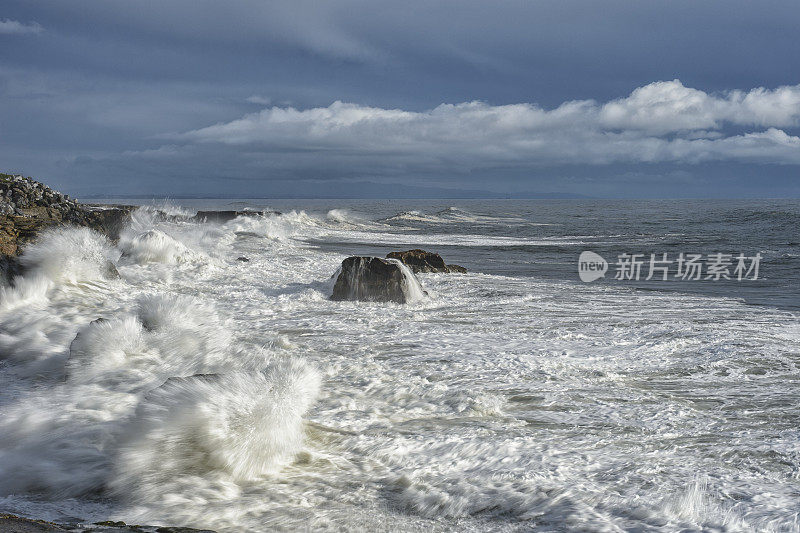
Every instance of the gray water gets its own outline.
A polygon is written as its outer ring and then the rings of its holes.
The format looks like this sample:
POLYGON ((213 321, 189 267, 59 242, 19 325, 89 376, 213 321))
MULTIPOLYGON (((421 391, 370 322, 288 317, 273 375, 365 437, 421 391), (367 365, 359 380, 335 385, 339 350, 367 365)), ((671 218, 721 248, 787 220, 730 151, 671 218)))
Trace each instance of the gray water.
MULTIPOLYGON (((388 243, 362 237, 338 241, 307 239, 323 249, 349 254, 380 255, 427 240, 424 246, 438 252, 449 261, 483 273, 577 282, 577 258, 584 249, 597 252, 612 264, 610 273, 595 284, 609 283, 646 290, 680 291, 744 299, 747 303, 795 309, 800 308, 800 200, 794 200, 366 200, 343 200, 187 199, 171 201, 192 209, 271 209, 325 214, 332 210, 361 219, 387 223, 386 232, 397 236, 388 243), (665 252, 668 260, 677 261, 679 253, 708 255, 718 253, 762 257, 758 280, 706 280, 686 281, 675 278, 677 263, 671 265, 669 282, 659 282, 658 276, 644 284, 632 280, 614 280, 614 263, 622 253, 643 255, 646 263, 654 253, 659 260, 665 252), (474 238, 450 240, 445 236, 466 234, 474 238), (497 240, 482 243, 480 237, 510 239, 507 243, 497 240), (429 237, 420 241, 420 233, 429 237)), ((149 200, 108 199, 109 203, 153 203, 149 200)), ((642 283, 648 271, 643 267, 642 283)))

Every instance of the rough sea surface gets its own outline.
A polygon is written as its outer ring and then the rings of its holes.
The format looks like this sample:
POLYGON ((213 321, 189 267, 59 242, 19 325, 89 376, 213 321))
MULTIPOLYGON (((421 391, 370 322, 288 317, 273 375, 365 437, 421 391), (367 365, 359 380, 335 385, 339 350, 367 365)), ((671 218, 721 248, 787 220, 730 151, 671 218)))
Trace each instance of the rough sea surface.
POLYGON ((448 201, 350 201, 178 200, 159 208, 190 216, 198 209, 278 209, 283 215, 244 217, 222 224, 162 220, 153 209, 140 209, 116 246, 86 229, 60 229, 43 235, 24 255, 29 271, 13 288, 0 288, 0 511, 64 522, 107 520, 202 527, 220 531, 325 530, 404 531, 677 531, 800 531, 800 204, 796 201, 448 201), (333 273, 346 255, 377 255, 421 247, 469 269, 469 274, 419 274, 428 297, 406 305, 330 301, 333 273), (762 254, 759 280, 614 281, 613 264, 620 253, 682 253, 762 254), (578 280, 577 257, 588 249, 613 263, 606 278, 588 284, 578 280))

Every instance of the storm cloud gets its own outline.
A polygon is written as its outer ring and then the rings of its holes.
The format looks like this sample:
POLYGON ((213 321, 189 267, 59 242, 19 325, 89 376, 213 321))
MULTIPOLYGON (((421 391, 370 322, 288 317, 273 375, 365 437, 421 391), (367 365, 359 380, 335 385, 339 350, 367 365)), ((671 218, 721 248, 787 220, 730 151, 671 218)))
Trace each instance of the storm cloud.
POLYGON ((320 183, 339 184, 343 194, 358 194, 362 183, 449 190, 478 189, 494 194, 571 193, 604 196, 797 196, 800 159, 800 50, 793 30, 800 18, 794 2, 635 2, 476 2, 325 2, 190 1, 156 2, 89 1, 78 4, 46 0, 35 3, 10 0, 0 14, 0 156, 5 170, 36 175, 75 194, 216 194, 304 194, 320 183))

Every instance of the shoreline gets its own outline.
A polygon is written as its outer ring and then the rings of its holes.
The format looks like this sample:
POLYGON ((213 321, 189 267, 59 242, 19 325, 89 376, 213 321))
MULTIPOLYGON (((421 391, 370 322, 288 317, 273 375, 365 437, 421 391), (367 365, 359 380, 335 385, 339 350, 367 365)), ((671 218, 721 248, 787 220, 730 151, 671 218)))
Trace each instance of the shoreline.
POLYGON ((18 258, 24 245, 36 239, 40 232, 48 228, 67 225, 90 228, 108 237, 112 242, 117 240, 122 227, 130 220, 131 214, 138 206, 121 205, 83 204, 29 177, 0 173, 0 279, 9 285, 13 278, 22 273, 23 267, 18 258))
POLYGON ((53 532, 94 533, 114 532, 121 533, 127 532, 150 533, 217 533, 213 530, 176 526, 165 526, 131 525, 121 521, 104 521, 89 523, 68 524, 30 518, 8 513, 0 513, 0 529, 5 533, 46 533, 53 532))
MULTIPOLYGON (((0 286, 13 284, 13 279, 24 273, 24 266, 18 259, 25 245, 35 240, 41 232, 50 228, 69 225, 90 228, 109 238, 113 242, 118 240, 120 231, 130 219, 133 211, 139 207, 134 205, 81 203, 29 177, 0 173, 0 286)), ((107 521, 71 524, 56 522, 21 516, 6 512, 0 512, 0 530, 7 533, 29 533, 66 531, 71 532, 106 532, 205 533, 214 533, 213 530, 173 526, 128 525, 120 521, 107 521)))

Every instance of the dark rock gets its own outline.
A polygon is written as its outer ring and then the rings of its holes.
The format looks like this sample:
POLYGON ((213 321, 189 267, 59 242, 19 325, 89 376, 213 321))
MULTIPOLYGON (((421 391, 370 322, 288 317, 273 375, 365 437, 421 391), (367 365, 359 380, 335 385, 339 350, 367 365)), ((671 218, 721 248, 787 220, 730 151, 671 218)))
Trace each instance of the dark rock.
POLYGON ((13 255, 5 255, 0 252, 0 285, 4 279, 9 282, 18 276, 22 275, 23 271, 23 267, 18 258, 13 255))
POLYGON ((121 521, 107 521, 95 522, 92 527, 85 524, 61 524, 40 520, 29 519, 10 514, 0 513, 0 532, 7 533, 38 533, 61 532, 88 533, 95 532, 99 533, 124 532, 132 533, 145 531, 163 533, 216 533, 212 530, 175 526, 131 525, 121 521))
POLYGON ((216 533, 211 530, 201 529, 197 529, 185 527, 180 527, 168 526, 166 527, 159 527, 155 529, 156 533, 216 533))
POLYGON ((117 241, 123 228, 130 222, 132 211, 136 208, 133 206, 122 206, 104 207, 100 208, 93 206, 87 209, 86 220, 86 225, 95 230, 107 236, 113 241, 117 241))
POLYGON ((250 260, 249 258, 242 256, 238 257, 237 256, 237 261, 244 262, 249 262, 250 260))
POLYGON ((104 271, 104 276, 109 279, 119 279, 121 276, 118 270, 113 262, 107 260, 104 271))
POLYGON ((397 259, 411 268, 414 273, 467 273, 466 269, 458 265, 446 265, 444 261, 439 254, 429 252, 419 249, 414 249, 401 252, 392 252, 387 254, 387 258, 397 259))
POLYGON ((275 211, 234 210, 223 210, 219 211, 198 211, 194 218, 197 221, 224 223, 239 217, 250 217, 272 215, 279 215, 282 213, 275 211))
POLYGON ((201 373, 188 376, 177 376, 169 377, 161 386, 173 386, 176 384, 187 383, 194 381, 198 381, 211 383, 218 382, 221 378, 222 375, 217 373, 201 373))
POLYGON ((7 533, 31 533, 48 532, 69 531, 54 523, 38 520, 29 519, 9 514, 0 514, 0 531, 7 533))
POLYGON ((422 292, 418 282, 411 272, 407 269, 405 274, 400 261, 387 260, 375 257, 349 257, 343 261, 335 283, 331 300, 338 301, 349 300, 405 303, 411 299, 417 291, 422 292))

